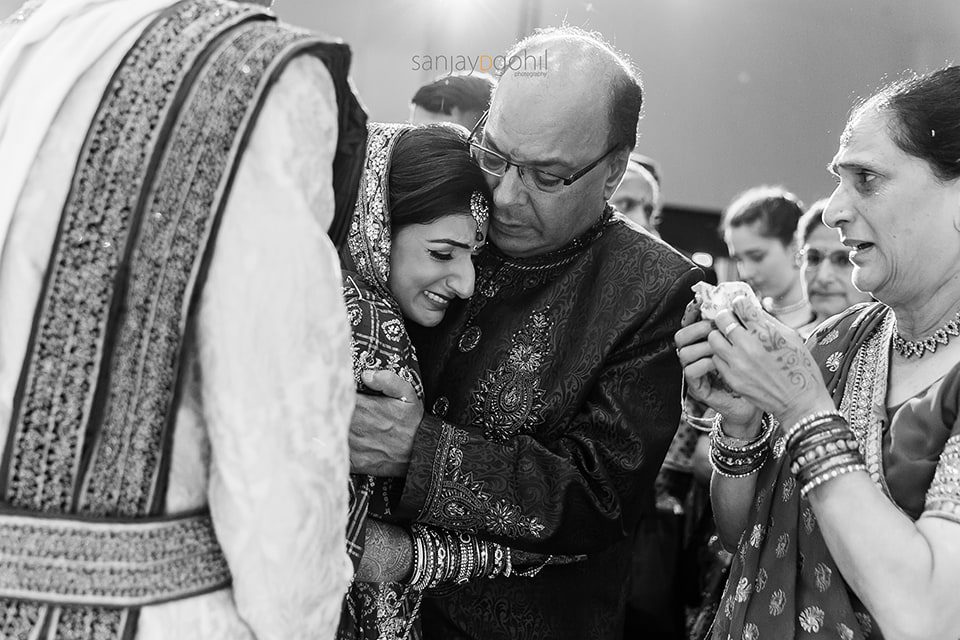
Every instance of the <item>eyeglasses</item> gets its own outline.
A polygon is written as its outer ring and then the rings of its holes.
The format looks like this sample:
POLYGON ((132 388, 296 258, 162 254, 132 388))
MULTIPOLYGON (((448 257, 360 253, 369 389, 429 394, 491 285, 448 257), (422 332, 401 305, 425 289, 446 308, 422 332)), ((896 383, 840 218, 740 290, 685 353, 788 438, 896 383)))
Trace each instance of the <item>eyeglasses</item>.
POLYGON ((478 133, 482 131, 489 113, 485 112, 475 126, 470 136, 471 155, 485 173, 499 178, 503 177, 511 166, 516 167, 521 180, 528 188, 549 193, 557 192, 563 187, 571 185, 598 165, 620 146, 615 145, 591 163, 567 177, 560 176, 531 166, 515 162, 498 152, 485 147, 477 140, 478 133))
POLYGON ((850 267, 849 254, 849 250, 837 250, 829 252, 824 252, 814 248, 809 248, 801 251, 801 257, 807 267, 817 267, 826 260, 835 267, 850 267))

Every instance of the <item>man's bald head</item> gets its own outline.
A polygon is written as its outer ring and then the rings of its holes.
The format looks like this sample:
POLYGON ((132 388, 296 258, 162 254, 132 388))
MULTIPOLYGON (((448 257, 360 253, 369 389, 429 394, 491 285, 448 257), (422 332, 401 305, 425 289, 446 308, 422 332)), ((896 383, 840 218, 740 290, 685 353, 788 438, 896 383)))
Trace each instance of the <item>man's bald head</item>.
POLYGON ((604 98, 603 105, 608 124, 607 147, 635 148, 637 129, 643 98, 642 84, 636 71, 626 57, 617 51, 598 34, 573 27, 565 26, 537 30, 534 34, 516 43, 504 57, 508 60, 534 56, 543 60, 545 73, 537 77, 522 77, 517 74, 521 69, 504 66, 500 78, 509 82, 511 75, 514 79, 537 83, 548 97, 552 89, 567 88, 582 97, 585 104, 597 105, 597 97, 604 98))

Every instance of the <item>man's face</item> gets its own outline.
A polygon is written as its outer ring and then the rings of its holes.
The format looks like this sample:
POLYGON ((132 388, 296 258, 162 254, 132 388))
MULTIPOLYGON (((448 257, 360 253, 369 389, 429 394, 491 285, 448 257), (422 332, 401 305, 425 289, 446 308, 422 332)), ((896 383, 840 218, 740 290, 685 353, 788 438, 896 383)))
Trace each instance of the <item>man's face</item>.
MULTIPOLYGON (((494 94, 488 119, 481 136, 482 144, 521 164, 530 165, 560 176, 569 176, 607 152, 608 124, 605 105, 599 100, 588 100, 581 80, 575 79, 561 83, 559 78, 532 78, 506 74, 494 94)), ((487 176, 495 199, 489 234, 491 241, 506 254, 515 257, 528 257, 544 254, 562 247, 584 232, 598 220, 622 170, 618 154, 611 154, 590 172, 572 184, 550 194, 526 185, 515 167, 509 167, 502 177, 487 176)))
POLYGON ((628 168, 626 175, 611 200, 612 204, 627 217, 649 231, 656 232, 662 215, 660 211, 659 198, 656 185, 639 172, 628 168))

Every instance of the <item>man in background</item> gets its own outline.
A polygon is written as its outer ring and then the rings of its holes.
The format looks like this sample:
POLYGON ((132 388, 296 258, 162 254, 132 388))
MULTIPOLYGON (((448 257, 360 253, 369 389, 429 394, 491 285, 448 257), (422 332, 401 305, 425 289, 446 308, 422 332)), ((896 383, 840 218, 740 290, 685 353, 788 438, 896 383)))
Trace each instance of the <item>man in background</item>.
POLYGON ((611 204, 623 213, 626 217, 659 238, 659 226, 662 220, 662 200, 659 182, 656 175, 651 169, 652 165, 641 163, 638 156, 631 154, 623 180, 612 198, 611 204))
POLYGON ((484 112, 488 109, 495 82, 491 76, 483 73, 470 72, 442 76, 418 89, 411 102, 411 112, 410 121, 415 124, 421 124, 437 122, 453 122, 472 130, 484 112))

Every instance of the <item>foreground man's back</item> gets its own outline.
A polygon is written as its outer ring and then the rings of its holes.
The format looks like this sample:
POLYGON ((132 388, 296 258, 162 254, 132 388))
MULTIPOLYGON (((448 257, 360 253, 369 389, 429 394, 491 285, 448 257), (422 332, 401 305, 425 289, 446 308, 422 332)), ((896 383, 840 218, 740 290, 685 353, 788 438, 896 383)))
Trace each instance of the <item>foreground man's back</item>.
POLYGON ((347 49, 276 24, 261 6, 201 0, 172 5, 168 0, 51 1, 29 4, 0 30, 0 248, 0 546, 17 541, 0 565, 0 637, 113 638, 333 638, 350 569, 342 539, 346 521, 347 429, 353 402, 348 329, 341 299, 338 260, 326 231, 350 190, 334 190, 334 156, 356 132, 337 123, 362 123, 362 115, 346 85, 347 49), (46 571, 54 558, 66 569, 46 571))

